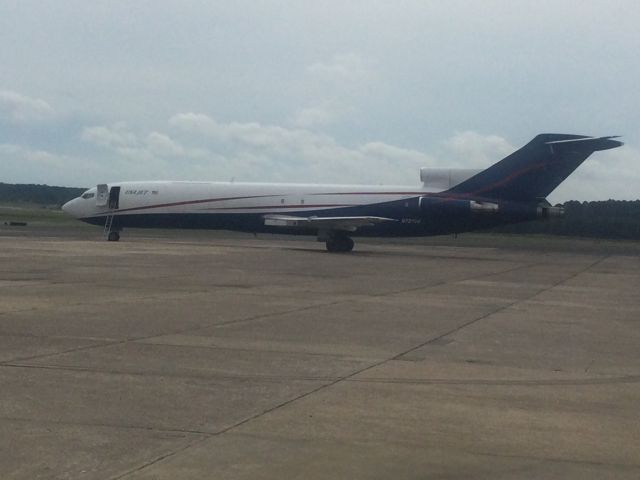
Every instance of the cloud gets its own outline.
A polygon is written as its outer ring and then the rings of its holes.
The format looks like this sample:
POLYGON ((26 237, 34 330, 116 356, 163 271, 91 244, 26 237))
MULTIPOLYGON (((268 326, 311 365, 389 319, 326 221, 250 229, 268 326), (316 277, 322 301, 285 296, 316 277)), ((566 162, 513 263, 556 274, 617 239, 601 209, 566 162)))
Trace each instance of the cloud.
POLYGON ((164 158, 195 158, 206 156, 207 152, 203 150, 186 148, 176 140, 165 134, 153 131, 145 135, 139 135, 130 130, 125 123, 120 122, 110 126, 94 126, 84 128, 81 135, 82 140, 112 151, 125 158, 143 161, 164 158))
POLYGON ((619 148, 595 153, 590 157, 550 196, 554 202, 563 201, 574 199, 583 200, 636 199, 640 198, 640 150, 626 145, 619 148))
POLYGON ((328 136, 314 133, 307 130, 295 128, 291 129, 281 126, 265 125, 255 122, 241 123, 237 122, 221 123, 206 115, 194 113, 181 113, 170 118, 169 124, 183 132, 198 133, 219 144, 232 144, 248 148, 263 149, 273 152, 299 150, 304 150, 309 147, 329 144, 334 141, 328 136))
POLYGON ((456 134, 443 142, 445 153, 456 166, 467 168, 472 168, 476 167, 480 168, 487 167, 508 155, 517 149, 504 138, 497 135, 484 135, 474 131, 464 131, 456 134))
POLYGON ((399 183, 418 184, 419 167, 435 164, 434 158, 423 153, 386 144, 382 142, 371 142, 353 147, 341 146, 333 137, 299 128, 292 128, 254 123, 222 123, 204 114, 184 113, 173 116, 168 123, 182 135, 198 135, 195 141, 204 142, 208 151, 215 151, 233 164, 238 179, 284 181, 353 183, 399 183), (251 166, 246 165, 247 159, 251 159, 251 166))
POLYGON ((334 55, 329 61, 323 62, 315 62, 307 67, 307 73, 319 80, 337 84, 352 83, 360 81, 368 77, 372 71, 372 63, 362 56, 355 53, 343 53, 334 55))
POLYGON ((84 186, 90 171, 94 169, 93 165, 81 158, 15 144, 2 143, 0 147, 0 164, 2 165, 3 179, 8 178, 11 182, 24 183, 38 183, 54 185, 69 185, 84 186))
POLYGON ((44 100, 27 96, 13 91, 5 90, 0 90, 0 119, 4 117, 11 123, 20 125, 35 122, 39 122, 51 119, 54 115, 54 109, 44 100))
POLYGON ((137 136, 128 130, 126 124, 122 123, 117 123, 110 127, 104 126, 94 126, 84 128, 81 135, 82 140, 92 143, 99 146, 116 149, 136 146, 139 142, 137 136))
POLYGON ((318 105, 301 109, 294 116, 292 124, 298 127, 307 128, 322 127, 333 123, 341 119, 354 109, 346 106, 336 101, 325 101, 318 105))
POLYGON ((31 149, 19 145, 11 144, 0 144, 0 156, 5 157, 13 157, 18 159, 18 161, 30 164, 36 164, 43 167, 62 168, 66 166, 65 162, 66 158, 63 156, 51 153, 43 150, 31 149))
POLYGON ((167 135, 156 132, 151 132, 146 138, 146 145, 150 152, 159 156, 179 157, 184 156, 188 156, 189 152, 181 145, 176 141, 172 139, 167 135))

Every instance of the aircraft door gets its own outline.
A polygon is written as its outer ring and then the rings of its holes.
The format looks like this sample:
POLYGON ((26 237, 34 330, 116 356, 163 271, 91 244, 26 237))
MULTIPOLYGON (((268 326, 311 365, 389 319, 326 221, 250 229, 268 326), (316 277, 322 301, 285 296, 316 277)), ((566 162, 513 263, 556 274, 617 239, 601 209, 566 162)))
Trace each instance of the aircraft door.
POLYGON ((108 208, 112 210, 118 209, 119 208, 119 204, 120 186, 115 186, 110 188, 109 195, 108 208))
POLYGON ((107 184, 97 184, 96 206, 101 207, 106 207, 108 203, 109 195, 109 190, 107 184))

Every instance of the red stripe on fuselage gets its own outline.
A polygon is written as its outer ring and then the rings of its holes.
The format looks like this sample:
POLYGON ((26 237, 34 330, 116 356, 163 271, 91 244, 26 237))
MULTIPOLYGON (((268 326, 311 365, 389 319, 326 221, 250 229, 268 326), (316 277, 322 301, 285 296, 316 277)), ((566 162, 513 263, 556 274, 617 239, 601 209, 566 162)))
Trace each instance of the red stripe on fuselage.
POLYGON ((290 205, 278 204, 280 205, 256 206, 232 207, 210 208, 205 210, 242 210, 265 209, 280 209, 284 208, 292 209, 299 208, 297 209, 312 208, 325 208, 346 207, 359 206, 359 204, 302 204, 290 205))
POLYGON ((224 201, 233 200, 238 200, 256 198, 264 198, 282 196, 280 195, 256 195, 254 196, 228 197, 222 198, 212 198, 208 199, 192 200, 169 203, 127 208, 116 210, 120 212, 149 209, 168 207, 187 205, 205 203, 224 201))
POLYGON ((457 194, 453 192, 452 197, 462 197, 466 198, 480 195, 486 192, 505 185, 506 184, 523 175, 544 168, 552 162, 546 161, 541 163, 530 165, 507 176, 491 184, 482 187, 475 191, 457 194))
MULTIPOLYGON (((268 195, 260 195, 232 197, 214 198, 195 200, 191 200, 176 202, 126 208, 104 213, 127 212, 168 207, 191 205, 224 201, 249 199, 256 198, 284 197, 293 196, 300 196, 300 194, 272 194, 268 195)), ((263 208, 309 208, 332 207, 340 207, 357 206, 355 205, 331 204, 325 205, 284 205, 266 206, 258 207, 254 206, 242 207, 223 207, 217 210, 265 209, 263 208)), ((307 196, 316 195, 409 195, 424 194, 428 192, 340 192, 336 193, 316 193, 302 194, 307 196)))

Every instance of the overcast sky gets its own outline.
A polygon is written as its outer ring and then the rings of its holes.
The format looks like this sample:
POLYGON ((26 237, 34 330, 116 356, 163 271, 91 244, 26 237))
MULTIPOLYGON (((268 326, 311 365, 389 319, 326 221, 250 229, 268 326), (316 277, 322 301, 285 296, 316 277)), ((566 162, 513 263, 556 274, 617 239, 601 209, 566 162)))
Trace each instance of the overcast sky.
POLYGON ((551 196, 551 201, 640 198, 640 3, 636 1, 518 1, 514 0, 440 1, 268 1, 0 0, 0 182, 87 186, 109 181, 158 179, 418 184, 420 166, 487 167, 542 132, 623 136, 624 148, 595 154, 551 196))

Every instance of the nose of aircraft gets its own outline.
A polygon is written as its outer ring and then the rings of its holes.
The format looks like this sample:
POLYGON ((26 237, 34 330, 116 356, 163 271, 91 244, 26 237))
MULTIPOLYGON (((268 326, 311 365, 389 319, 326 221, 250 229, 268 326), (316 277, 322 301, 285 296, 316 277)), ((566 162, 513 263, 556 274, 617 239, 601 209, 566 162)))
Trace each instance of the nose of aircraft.
POLYGON ((75 198, 67 202, 61 207, 64 212, 71 216, 76 217, 77 217, 79 212, 78 203, 79 199, 75 198))

